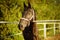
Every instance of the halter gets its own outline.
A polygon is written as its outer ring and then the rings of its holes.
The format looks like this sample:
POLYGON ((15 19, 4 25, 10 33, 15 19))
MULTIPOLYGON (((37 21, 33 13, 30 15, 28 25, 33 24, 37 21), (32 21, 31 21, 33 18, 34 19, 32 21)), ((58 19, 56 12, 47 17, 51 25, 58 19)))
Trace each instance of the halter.
POLYGON ((33 15, 30 19, 22 18, 20 18, 29 22, 28 27, 30 25, 30 21, 33 17, 33 22, 35 18, 34 17, 34 9, 33 11, 33 15))
POLYGON ((28 21, 30 21, 33 17, 33 22, 35 18, 34 17, 34 9, 33 11, 33 15, 30 19, 22 18, 21 19, 28 21))

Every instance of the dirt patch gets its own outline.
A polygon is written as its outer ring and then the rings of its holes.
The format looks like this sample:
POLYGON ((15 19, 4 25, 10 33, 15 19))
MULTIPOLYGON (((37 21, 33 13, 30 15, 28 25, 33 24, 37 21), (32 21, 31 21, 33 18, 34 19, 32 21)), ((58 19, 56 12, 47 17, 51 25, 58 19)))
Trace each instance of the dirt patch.
POLYGON ((48 37, 44 40, 60 40, 60 34, 57 34, 57 35, 50 37, 48 37))

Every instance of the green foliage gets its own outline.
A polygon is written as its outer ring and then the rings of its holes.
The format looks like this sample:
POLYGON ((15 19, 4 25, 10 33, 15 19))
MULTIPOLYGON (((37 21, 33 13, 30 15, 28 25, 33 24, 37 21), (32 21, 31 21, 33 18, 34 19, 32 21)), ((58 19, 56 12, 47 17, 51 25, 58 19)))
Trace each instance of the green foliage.
MULTIPOLYGON (((30 0, 30 5, 31 3, 32 9, 33 7, 36 13, 36 16, 37 20, 60 20, 60 0, 30 0)), ((22 13, 24 8, 23 3, 24 1, 28 7, 27 3, 28 5, 28 0, 0 0, 0 21, 10 21, 11 22, 15 21, 19 21, 22 15, 21 13, 22 13)), ((2 40, 23 40, 23 36, 21 35, 9 36, 12 35, 13 35, 17 33, 22 32, 18 29, 17 25, 18 27, 18 24, 0 24, 0 33, 1 31, 0 38, 2 40)), ((39 29, 44 27, 43 26, 43 25, 37 25, 39 29), (39 26, 40 26, 40 27, 39 28, 39 26)), ((40 32, 38 33, 42 35, 43 34, 43 29, 42 32, 40 32)), ((53 32, 52 30, 54 29, 50 30, 53 32)), ((50 26, 49 24, 48 26, 50 26)), ((49 34, 48 32, 47 34, 49 34)), ((51 34, 52 34, 52 33, 51 32, 51 34)), ((42 37, 43 37, 44 36, 42 36, 42 37)))
MULTIPOLYGON (((22 10, 23 8, 21 7, 23 7, 22 3, 20 4, 18 4, 17 0, 12 0, 14 1, 10 0, 0 0, 0 21, 7 21, 11 22, 15 21, 19 21, 22 15, 20 14, 23 12, 20 12, 24 10, 22 10), (21 8, 22 8, 22 9, 21 10, 21 8)), ((0 35, 0 39, 3 40, 22 40, 23 38, 23 36, 21 35, 14 35, 21 32, 18 28, 18 26, 17 28, 18 24, 0 24, 0 33, 1 31, 0 35), (11 37, 11 35, 12 35, 12 36, 11 37)))

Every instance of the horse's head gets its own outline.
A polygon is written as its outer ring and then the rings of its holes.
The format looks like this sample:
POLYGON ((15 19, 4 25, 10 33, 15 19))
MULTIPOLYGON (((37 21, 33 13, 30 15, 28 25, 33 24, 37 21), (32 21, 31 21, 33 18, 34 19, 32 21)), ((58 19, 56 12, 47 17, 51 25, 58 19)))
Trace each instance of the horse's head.
POLYGON ((22 14, 22 18, 20 19, 19 26, 18 26, 20 30, 24 30, 26 26, 27 28, 30 24, 30 21, 31 23, 34 19, 34 11, 31 7, 30 3, 29 2, 27 7, 24 2, 24 12, 22 14))

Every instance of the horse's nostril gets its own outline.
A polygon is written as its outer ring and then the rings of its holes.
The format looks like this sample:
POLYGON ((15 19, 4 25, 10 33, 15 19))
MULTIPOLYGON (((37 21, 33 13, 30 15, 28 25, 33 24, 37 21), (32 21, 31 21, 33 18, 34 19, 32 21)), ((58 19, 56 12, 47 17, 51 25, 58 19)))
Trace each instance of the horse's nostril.
POLYGON ((23 25, 20 25, 20 27, 23 27, 23 25))
POLYGON ((23 25, 20 25, 20 30, 24 30, 24 29, 23 25))

